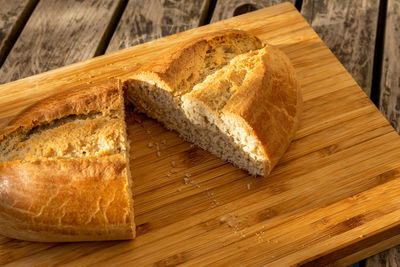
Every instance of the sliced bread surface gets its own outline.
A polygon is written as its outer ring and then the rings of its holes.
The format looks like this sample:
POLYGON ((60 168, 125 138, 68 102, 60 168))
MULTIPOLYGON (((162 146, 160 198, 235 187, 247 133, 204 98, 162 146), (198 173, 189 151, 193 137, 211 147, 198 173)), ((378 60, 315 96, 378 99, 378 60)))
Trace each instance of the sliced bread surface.
POLYGON ((120 84, 116 79, 75 89, 46 99, 25 110, 12 121, 0 136, 0 234, 14 238, 32 241, 57 242, 132 239, 135 235, 135 227, 133 219, 133 205, 128 155, 128 144, 125 126, 124 101, 120 84))
POLYGON ((253 175, 267 176, 286 150, 294 136, 301 110, 301 94, 295 71, 290 61, 285 54, 275 47, 268 45, 263 46, 260 40, 246 32, 234 30, 228 30, 209 35, 175 49, 162 60, 153 62, 144 67, 129 80, 125 82, 128 98, 138 110, 161 122, 169 129, 176 131, 187 140, 249 172, 253 175))

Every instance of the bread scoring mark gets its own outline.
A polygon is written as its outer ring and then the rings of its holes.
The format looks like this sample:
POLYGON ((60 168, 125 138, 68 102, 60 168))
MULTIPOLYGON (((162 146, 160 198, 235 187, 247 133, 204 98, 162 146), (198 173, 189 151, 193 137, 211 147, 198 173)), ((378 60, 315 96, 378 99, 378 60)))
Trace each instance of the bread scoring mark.
POLYGON ((73 114, 54 120, 50 122, 42 123, 35 126, 26 133, 24 137, 25 138, 20 141, 25 141, 29 139, 33 134, 39 133, 46 130, 57 128, 62 125, 76 120, 82 120, 93 119, 97 117, 102 116, 102 112, 92 111, 87 114, 73 114))
POLYGON ((49 159, 54 158, 76 158, 118 154, 124 152, 127 148, 125 144, 126 136, 121 133, 123 126, 123 119, 117 111, 112 110, 105 112, 91 112, 87 114, 77 114, 71 115, 49 122, 44 123, 34 127, 25 133, 20 129, 18 133, 14 133, 2 142, 9 144, 1 153, 0 161, 21 160, 29 162, 45 158, 49 159))

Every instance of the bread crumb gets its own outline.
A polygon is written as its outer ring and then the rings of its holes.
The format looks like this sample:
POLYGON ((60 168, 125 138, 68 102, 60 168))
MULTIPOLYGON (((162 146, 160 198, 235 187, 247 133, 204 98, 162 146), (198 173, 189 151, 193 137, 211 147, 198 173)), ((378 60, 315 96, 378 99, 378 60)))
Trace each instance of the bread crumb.
POLYGON ((187 173, 186 172, 185 177, 190 178, 191 176, 191 174, 190 173, 187 173))
POLYGON ((166 139, 164 139, 160 142, 165 145, 166 143, 166 139))
POLYGON ((247 189, 250 190, 251 188, 251 184, 249 182, 247 185, 247 189))
POLYGON ((150 143, 149 142, 147 146, 149 147, 147 148, 152 148, 153 147, 153 143, 151 142, 150 143))
POLYGON ((156 155, 157 153, 157 157, 160 157, 161 155, 160 151, 157 151, 156 155))
POLYGON ((258 243, 260 243, 264 242, 264 240, 262 236, 263 232, 256 232, 255 234, 257 238, 258 243))
POLYGON ((220 219, 220 222, 223 223, 227 221, 228 217, 227 215, 223 215, 220 219))
POLYGON ((176 165, 175 161, 172 161, 171 164, 172 167, 176 167, 176 165))
POLYGON ((170 177, 171 175, 171 173, 167 173, 167 175, 165 176, 170 177))
POLYGON ((185 185, 189 183, 191 181, 189 179, 185 177, 183 180, 183 181, 185 185))
POLYGON ((196 184, 195 183, 196 188, 200 188, 200 185, 196 184))

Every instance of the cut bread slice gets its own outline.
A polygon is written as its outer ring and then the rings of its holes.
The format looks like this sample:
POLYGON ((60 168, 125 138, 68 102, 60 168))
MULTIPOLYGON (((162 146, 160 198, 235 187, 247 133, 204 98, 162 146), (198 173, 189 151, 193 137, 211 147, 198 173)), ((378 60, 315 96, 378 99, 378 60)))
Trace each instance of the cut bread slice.
POLYGON ((13 120, 0 136, 0 234, 14 238, 32 241, 55 242, 130 239, 135 237, 135 227, 133 217, 133 205, 128 155, 128 144, 125 126, 124 103, 121 87, 118 81, 111 81, 81 87, 44 100, 25 110, 13 120))
POLYGON ((167 128, 176 131, 187 140, 246 171, 253 175, 267 176, 287 149, 295 133, 301 108, 301 94, 295 71, 288 57, 278 49, 268 45, 263 46, 257 38, 243 31, 229 30, 212 34, 180 47, 173 51, 162 60, 154 62, 144 67, 129 80, 125 82, 128 98, 138 110, 159 121, 167 128))

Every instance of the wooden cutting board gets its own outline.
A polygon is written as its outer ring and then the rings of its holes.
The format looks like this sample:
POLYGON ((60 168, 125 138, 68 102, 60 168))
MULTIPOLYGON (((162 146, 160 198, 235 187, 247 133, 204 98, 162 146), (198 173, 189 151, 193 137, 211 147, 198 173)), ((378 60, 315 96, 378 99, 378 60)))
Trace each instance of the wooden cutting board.
POLYGON ((132 171, 135 183, 134 187, 137 230, 138 235, 135 241, 123 241, 63 244, 26 242, 0 237, 0 263, 27 264, 68 264, 75 265, 102 264, 106 265, 125 264, 140 266, 154 264, 162 266, 179 264, 190 265, 259 265, 274 264, 279 266, 308 263, 320 266, 332 262, 342 266, 400 243, 400 138, 330 51, 291 4, 286 3, 244 15, 75 64, 0 86, 0 123, 1 127, 25 107, 53 94, 81 85, 111 77, 126 78, 142 64, 162 56, 171 47, 178 43, 212 31, 229 28, 246 30, 279 47, 290 57, 297 71, 303 89, 304 111, 300 126, 292 145, 268 178, 252 177, 202 150, 182 141, 175 133, 169 132, 150 119, 130 113, 129 132, 132 145, 132 171))

